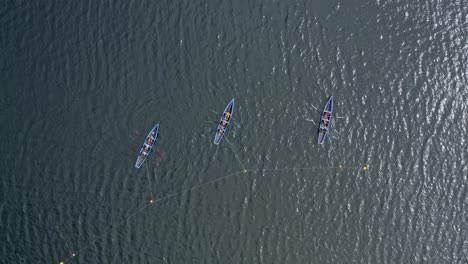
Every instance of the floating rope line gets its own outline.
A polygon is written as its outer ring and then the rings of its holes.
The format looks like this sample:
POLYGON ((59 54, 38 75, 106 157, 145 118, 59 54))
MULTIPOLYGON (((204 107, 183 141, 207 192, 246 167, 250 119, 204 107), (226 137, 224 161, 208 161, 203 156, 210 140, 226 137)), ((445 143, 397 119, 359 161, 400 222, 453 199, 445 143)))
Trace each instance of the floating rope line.
POLYGON ((229 139, 225 136, 225 137, 231 148, 236 158, 240 164, 243 169, 243 172, 246 173, 247 171, 245 167, 242 163, 237 154, 234 148, 229 139))
POLYGON ((150 192, 151 196, 151 199, 150 201, 152 204, 153 200, 154 195, 153 197, 153 195, 152 186, 149 175, 149 171, 148 166, 146 166, 147 172, 147 174, 146 174, 149 185, 150 192))
MULTIPOLYGON (((87 249, 93 245, 104 237, 108 234, 122 225, 130 219, 137 215, 147 208, 148 207, 152 205, 152 203, 150 202, 132 214, 127 217, 122 221, 113 227, 103 233, 99 236, 93 240, 86 246, 82 248, 75 252, 72 252, 71 256, 64 260, 70 259, 68 258, 74 257, 79 253, 87 249)), ((64 262, 65 261, 61 261, 60 264, 63 264, 64 262)))
POLYGON ((64 240, 69 251, 72 252, 72 250, 69 243, 68 242, 63 236, 61 231, 58 226, 58 224, 56 227, 59 234, 62 239, 64 239, 64 240))
POLYGON ((277 168, 268 169, 270 168, 261 169, 257 168, 249 169, 245 169, 244 166, 242 171, 238 171, 227 175, 183 190, 154 200, 151 199, 150 202, 143 206, 139 209, 125 218, 120 222, 115 225, 94 239, 87 245, 74 252, 72 252, 70 256, 59 262, 61 264, 65 264, 65 261, 76 256, 79 253, 86 250, 99 241, 111 232, 115 230, 132 218, 136 216, 146 209, 151 206, 156 202, 165 200, 175 196, 183 194, 193 190, 201 188, 205 186, 225 179, 230 177, 247 174, 249 172, 258 173, 256 172, 273 171, 283 171, 306 170, 333 169, 340 169, 341 172, 344 168, 351 169, 361 169, 364 171, 368 171, 368 166, 366 165, 358 167, 354 166, 346 167, 341 165, 338 167, 309 167, 277 168))

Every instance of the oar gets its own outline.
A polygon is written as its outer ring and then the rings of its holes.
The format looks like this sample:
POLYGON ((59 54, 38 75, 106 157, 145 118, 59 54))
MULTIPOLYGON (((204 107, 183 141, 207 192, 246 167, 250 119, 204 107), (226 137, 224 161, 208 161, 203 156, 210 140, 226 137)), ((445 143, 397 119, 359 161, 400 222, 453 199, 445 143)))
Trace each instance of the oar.
POLYGON ((347 118, 346 117, 342 117, 337 115, 338 114, 334 114, 336 118, 343 119, 347 118))
MULTIPOLYGON (((340 135, 341 137, 341 134, 337 131, 336 131, 334 126, 331 124, 330 125, 329 131, 330 130, 333 128, 333 133, 336 134, 340 135)), ((330 132, 329 134, 331 135, 330 132)))
POLYGON ((231 130, 232 134, 233 132, 235 136, 239 136, 240 135, 233 130, 231 130))
POLYGON ((206 122, 214 124, 217 124, 218 122, 211 121, 207 120, 204 121, 206 122))
MULTIPOLYGON (((241 128, 241 126, 234 121, 232 121, 237 127, 241 128)), ((219 115, 219 113, 211 109, 209 109, 210 111, 218 115, 219 115)))
POLYGON ((335 130, 332 132, 335 133, 341 136, 341 134, 335 130))
POLYGON ((316 125, 315 121, 314 121, 310 119, 305 119, 305 121, 307 121, 312 122, 316 125))
MULTIPOLYGON (((310 105, 317 111, 318 111, 318 112, 321 116, 322 112, 320 112, 314 105, 310 105)), ((345 117, 341 117, 336 114, 332 114, 337 118, 347 118, 345 117)))

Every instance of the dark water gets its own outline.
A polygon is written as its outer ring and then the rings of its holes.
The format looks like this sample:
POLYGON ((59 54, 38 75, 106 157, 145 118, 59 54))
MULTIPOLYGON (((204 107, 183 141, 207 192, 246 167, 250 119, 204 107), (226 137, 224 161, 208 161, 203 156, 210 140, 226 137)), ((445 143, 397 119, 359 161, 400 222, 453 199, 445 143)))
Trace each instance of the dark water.
POLYGON ((0 263, 193 263, 468 263, 467 198, 468 7, 465 1, 314 0, 310 1, 29 1, 7 1, 0 6, 1 90, 0 102, 1 140, 0 222, 0 263), (215 125, 205 121, 220 118, 209 110, 221 111, 233 96, 236 100, 235 120, 241 127, 219 146, 212 145, 215 125), (145 133, 157 122, 161 122, 160 157, 153 158, 138 172, 133 166, 145 133), (331 94, 335 96, 335 116, 332 134, 323 147, 316 144, 316 131, 317 111, 331 94), (204 186, 200 184, 232 175, 204 186), (151 197, 159 199, 153 205, 148 202, 151 197), (250 171, 241 174, 243 165, 250 171))

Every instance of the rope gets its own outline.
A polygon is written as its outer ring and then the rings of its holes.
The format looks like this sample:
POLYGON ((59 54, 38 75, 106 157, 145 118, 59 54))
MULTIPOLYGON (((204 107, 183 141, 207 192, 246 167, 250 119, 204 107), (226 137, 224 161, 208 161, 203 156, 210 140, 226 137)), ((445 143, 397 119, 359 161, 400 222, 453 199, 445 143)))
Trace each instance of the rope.
MULTIPOLYGON (((243 166, 243 171, 238 171, 216 179, 183 190, 157 199, 154 201, 162 201, 178 195, 180 195, 193 190, 201 188, 205 186, 222 180, 230 177, 247 174, 247 172, 251 172, 276 171, 312 170, 317 169, 338 169, 342 170, 346 167, 344 167, 340 165, 339 167, 304 167, 282 168, 273 168, 271 169, 267 168, 263 169, 255 168, 246 170, 243 166)), ((150 202, 131 214, 123 220, 94 239, 89 244, 73 253, 73 254, 64 260, 67 260, 75 256, 79 253, 87 249, 103 238, 108 234, 121 226, 130 219, 136 216, 149 207, 154 204, 152 199, 150 202)), ((352 169, 361 169, 361 168, 365 171, 367 170, 367 166, 362 167, 348 167, 346 168, 352 169)))

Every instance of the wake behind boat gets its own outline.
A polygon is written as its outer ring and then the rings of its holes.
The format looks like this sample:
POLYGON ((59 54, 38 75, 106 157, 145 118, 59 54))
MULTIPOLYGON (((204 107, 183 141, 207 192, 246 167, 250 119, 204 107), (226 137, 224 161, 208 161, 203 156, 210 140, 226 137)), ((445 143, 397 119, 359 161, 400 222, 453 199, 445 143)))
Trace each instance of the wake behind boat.
POLYGON ((223 113, 219 123, 217 129, 214 140, 214 144, 218 145, 221 141, 225 134, 228 126, 232 117, 233 112, 234 108, 234 98, 233 98, 226 107, 223 113))
POLYGON ((157 139, 159 130, 159 123, 157 123, 149 133, 145 140, 145 141, 142 148, 141 149, 136 162, 135 167, 139 169, 143 164, 149 155, 157 139))
POLYGON ((320 123, 318 131, 318 144, 322 144, 324 143, 329 130, 331 119, 333 112, 333 96, 330 96, 330 97, 325 105, 320 119, 320 123))

